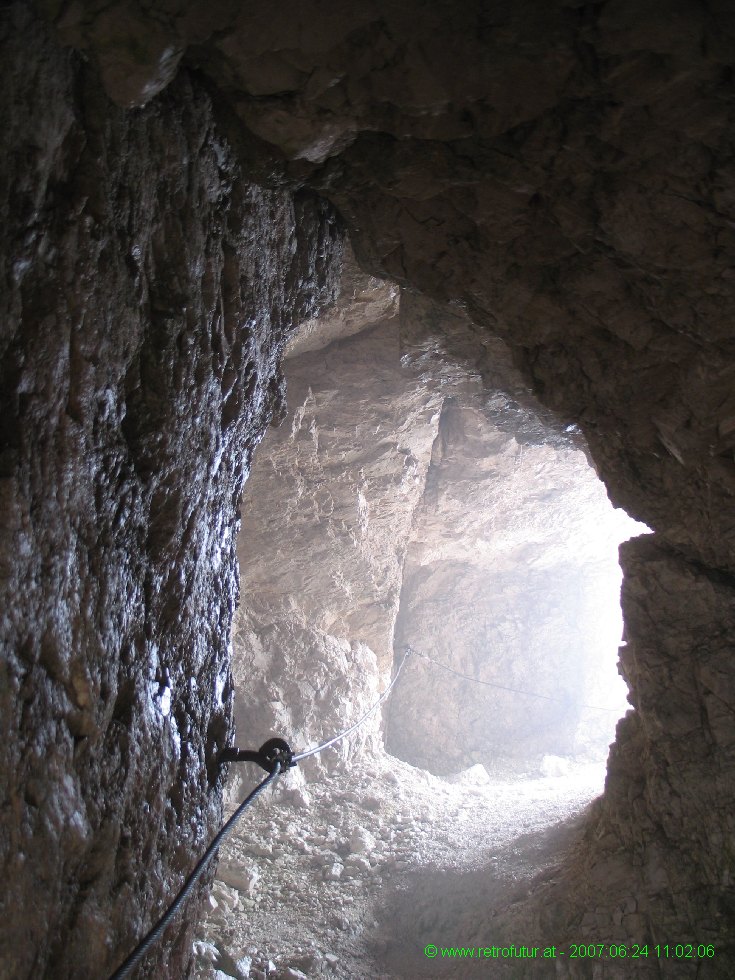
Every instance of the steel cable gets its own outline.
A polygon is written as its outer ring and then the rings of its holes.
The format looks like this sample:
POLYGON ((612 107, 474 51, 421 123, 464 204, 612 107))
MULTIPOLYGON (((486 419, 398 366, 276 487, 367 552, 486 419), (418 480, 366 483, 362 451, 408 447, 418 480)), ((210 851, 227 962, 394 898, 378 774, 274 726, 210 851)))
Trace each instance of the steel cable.
MULTIPOLYGON (((116 971, 111 975, 110 980, 124 980, 139 963, 149 950, 158 940, 181 907, 206 868, 222 842, 227 837, 242 814, 260 794, 282 771, 281 762, 274 760, 272 771, 249 795, 239 806, 215 837, 168 909, 116 971)), ((387 698, 395 684, 411 651, 407 650, 393 679, 378 700, 352 726, 326 742, 289 758, 287 765, 291 766, 303 759, 316 754, 335 744, 355 731, 387 698)), ((262 749, 260 753, 243 753, 248 755, 257 756, 262 754, 262 749)), ((253 758, 244 761, 256 761, 262 765, 262 761, 253 758)))
POLYGON ((276 762, 273 769, 265 779, 255 787, 224 825, 214 838, 170 906, 128 957, 111 976, 109 980, 122 980, 128 976, 159 938, 180 909, 223 841, 227 837, 242 814, 281 772, 280 764, 276 762))
POLYGON ((306 758, 319 753, 329 747, 335 744, 353 732, 373 713, 388 696, 393 688, 399 677, 405 663, 412 651, 407 649, 396 673, 389 685, 374 705, 367 711, 351 726, 347 729, 331 739, 319 745, 293 756, 293 762, 296 763, 306 758))
MULTIPOLYGON (((111 975, 110 980, 124 980, 139 963, 148 951, 157 941, 180 909, 223 841, 230 833, 242 814, 266 788, 272 782, 283 772, 284 763, 273 757, 271 770, 266 778, 256 786, 226 822, 214 838, 170 906, 117 970, 111 975)), ((282 753, 287 768, 334 745, 358 729, 377 708, 387 699, 394 687, 409 656, 413 655, 454 675, 479 685, 491 687, 511 693, 594 710, 618 713, 618 709, 573 702, 547 695, 513 688, 505 685, 472 677, 408 647, 395 675, 386 689, 376 702, 351 726, 329 740, 295 755, 282 753)), ((253 758, 240 761, 257 761, 259 765, 270 764, 271 760, 266 756, 260 759, 253 758)), ((245 756, 260 756, 269 744, 283 741, 278 739, 265 744, 260 753, 241 753, 245 756)), ((236 761, 238 750, 233 750, 235 754, 228 761, 236 761)))
POLYGON ((422 653, 412 650, 413 655, 443 669, 448 672, 479 685, 487 686, 519 695, 555 702, 571 707, 579 707, 594 710, 620 714, 620 708, 606 707, 577 702, 529 691, 517 689, 494 682, 486 681, 465 674, 422 653))

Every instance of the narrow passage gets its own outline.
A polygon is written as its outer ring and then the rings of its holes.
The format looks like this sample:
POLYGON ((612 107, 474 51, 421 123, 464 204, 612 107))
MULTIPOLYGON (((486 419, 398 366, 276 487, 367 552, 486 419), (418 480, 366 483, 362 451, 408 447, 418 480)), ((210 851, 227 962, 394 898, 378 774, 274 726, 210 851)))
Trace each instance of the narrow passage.
MULTIPOLYGON (((494 912, 521 898, 536 875, 557 865, 575 835, 579 815, 601 790, 605 771, 600 764, 575 766, 548 756, 540 769, 502 778, 476 765, 450 782, 382 753, 304 788, 289 789, 288 774, 257 803, 222 853, 210 909, 197 931, 195 979, 204 980, 322 977, 405 980, 466 975, 466 966, 442 958, 428 959, 423 951, 428 944, 447 947, 498 942, 491 932, 494 912)), ((506 937, 521 946, 527 937, 506 937)))

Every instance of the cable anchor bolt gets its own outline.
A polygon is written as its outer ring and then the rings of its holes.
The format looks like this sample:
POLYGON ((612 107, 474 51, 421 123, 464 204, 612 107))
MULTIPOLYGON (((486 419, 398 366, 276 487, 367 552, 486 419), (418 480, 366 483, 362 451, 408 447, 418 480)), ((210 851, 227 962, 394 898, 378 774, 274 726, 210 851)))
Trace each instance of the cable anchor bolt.
POLYGON ((272 773, 278 762, 281 773, 297 765, 293 758, 293 753, 286 741, 276 736, 266 741, 257 751, 240 749, 234 746, 225 748, 220 755, 220 763, 233 762, 254 762, 268 773, 272 773))

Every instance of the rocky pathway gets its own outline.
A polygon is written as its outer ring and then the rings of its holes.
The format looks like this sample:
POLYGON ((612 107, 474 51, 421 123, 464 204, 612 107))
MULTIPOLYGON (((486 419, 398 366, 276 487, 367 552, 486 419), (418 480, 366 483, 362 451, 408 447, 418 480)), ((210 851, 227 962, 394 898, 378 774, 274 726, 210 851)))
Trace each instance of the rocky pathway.
POLYGON ((480 765, 447 782, 386 755, 309 785, 289 789, 289 774, 275 791, 267 791, 246 814, 234 839, 223 848, 208 913, 199 926, 194 977, 198 980, 262 980, 324 976, 340 980, 453 976, 445 962, 425 958, 425 945, 449 946, 492 941, 492 935, 476 936, 478 921, 491 927, 494 911, 521 896, 534 876, 554 864, 573 835, 577 817, 602 788, 603 771, 599 765, 573 768, 547 760, 545 769, 521 778, 491 778, 480 765))

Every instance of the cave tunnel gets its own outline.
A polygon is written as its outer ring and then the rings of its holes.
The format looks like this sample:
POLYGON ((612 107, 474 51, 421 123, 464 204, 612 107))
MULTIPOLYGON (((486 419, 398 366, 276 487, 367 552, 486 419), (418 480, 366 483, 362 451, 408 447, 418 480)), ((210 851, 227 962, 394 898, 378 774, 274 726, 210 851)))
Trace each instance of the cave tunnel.
MULTIPOLYGON (((233 976, 273 964, 313 974, 330 955, 343 976, 422 975, 421 950, 439 935, 482 933, 482 923, 458 925, 456 915, 482 902, 485 920, 563 853, 564 835, 603 786, 604 766, 617 721, 629 707, 615 664, 621 635, 619 540, 648 530, 612 508, 572 426, 555 425, 530 394, 501 343, 487 344, 457 312, 363 275, 347 255, 337 304, 300 330, 289 345, 284 363, 290 407, 279 428, 269 430, 255 454, 243 502, 240 545, 241 601, 232 635, 237 744, 260 744, 274 732, 285 733, 298 748, 320 744, 365 715, 402 661, 403 668, 382 714, 367 718, 351 736, 301 764, 276 796, 270 815, 282 830, 299 826, 300 848, 274 868, 267 863, 268 837, 246 826, 223 850, 213 892, 215 905, 199 928, 197 944, 201 977, 211 963, 226 963, 233 976), (493 897, 482 886, 483 871, 493 884, 493 897), (403 661, 409 646, 421 659, 403 661), (292 910, 284 927, 283 902, 292 910)), ((235 804, 247 787, 238 771, 227 793, 235 804)))
POLYGON ((0 7, 2 272, 0 458, 2 877, 0 978, 108 978, 162 914, 253 777, 249 767, 221 764, 224 748, 281 734, 300 749, 347 728, 404 666, 390 697, 352 737, 291 769, 263 794, 134 975, 138 977, 731 977, 735 971, 735 614, 733 253, 735 12, 729 2, 589 0, 233 4, 227 0, 10 2, 0 7))

